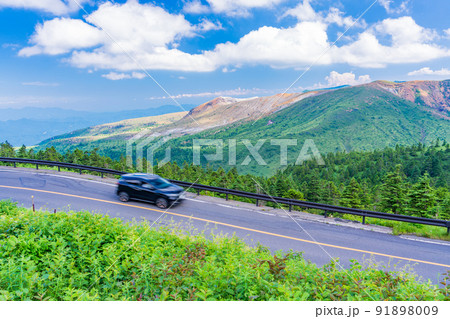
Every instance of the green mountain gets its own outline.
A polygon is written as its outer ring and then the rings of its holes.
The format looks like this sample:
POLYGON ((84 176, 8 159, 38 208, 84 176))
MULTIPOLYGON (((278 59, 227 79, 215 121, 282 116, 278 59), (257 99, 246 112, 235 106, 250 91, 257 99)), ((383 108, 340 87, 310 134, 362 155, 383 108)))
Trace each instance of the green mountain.
MULTIPOLYGON (((399 145, 412 145, 420 142, 425 144, 437 139, 450 140, 450 124, 449 109, 444 106, 435 107, 431 99, 427 99, 428 103, 416 103, 402 96, 398 87, 411 87, 411 82, 397 83, 394 91, 390 82, 377 81, 366 85, 338 89, 314 94, 273 112, 261 113, 259 117, 244 118, 225 124, 190 132, 174 133, 177 123, 188 121, 187 115, 178 122, 157 128, 160 134, 166 133, 171 139, 155 152, 155 159, 163 159, 167 145, 172 149, 171 160, 180 163, 193 161, 193 139, 218 139, 224 142, 223 160, 206 162, 204 154, 215 154, 215 147, 201 147, 201 163, 207 165, 228 168, 234 165, 234 156, 229 156, 233 151, 233 141, 236 141, 236 164, 238 171, 261 175, 270 175, 285 165, 280 165, 280 145, 271 145, 271 139, 289 139, 298 145, 290 145, 287 150, 287 164, 294 165, 306 140, 312 140, 320 153, 324 155, 331 152, 348 152, 354 150, 372 150, 399 145), (248 148, 249 143, 255 145, 258 141, 262 144, 258 151, 263 161, 257 164, 248 148), (249 156, 250 162, 244 160, 249 156)), ((426 86, 412 91, 421 102, 420 96, 439 93, 444 102, 450 98, 446 89, 450 81, 428 81, 426 86)), ((125 141, 109 139, 109 146, 116 145, 113 152, 105 146, 99 150, 104 154, 118 158, 121 154, 125 154, 125 141)), ((43 143, 42 147, 53 146, 61 150, 68 149, 67 141, 55 139, 50 142, 43 143)), ((72 147, 95 148, 96 142, 70 145, 72 147)), ((227 119, 229 107, 225 107, 222 116, 227 119)), ((196 116, 197 112, 194 108, 189 114, 196 116)))
MULTIPOLYGON (((225 127, 209 130, 194 135, 178 138, 167 144, 178 149, 171 159, 180 162, 192 160, 192 140, 201 138, 206 139, 223 139, 225 149, 223 162, 208 162, 212 166, 228 167, 229 155, 228 139, 236 139, 236 163, 239 171, 255 174, 271 174, 280 167, 280 146, 270 144, 270 139, 296 139, 297 145, 289 146, 287 156, 289 165, 295 163, 306 140, 312 139, 321 154, 341 151, 348 152, 354 150, 371 150, 400 145, 411 145, 419 142, 428 143, 438 138, 450 140, 450 122, 444 113, 440 116, 430 111, 430 107, 410 102, 375 85, 365 85, 345 88, 310 97, 280 111, 253 122, 243 123, 239 122, 225 127), (260 165, 253 160, 247 165, 241 165, 250 153, 243 142, 247 138, 254 146, 257 140, 265 140, 259 151, 267 165, 260 165)), ((214 153, 215 149, 210 149, 210 153, 214 153)))

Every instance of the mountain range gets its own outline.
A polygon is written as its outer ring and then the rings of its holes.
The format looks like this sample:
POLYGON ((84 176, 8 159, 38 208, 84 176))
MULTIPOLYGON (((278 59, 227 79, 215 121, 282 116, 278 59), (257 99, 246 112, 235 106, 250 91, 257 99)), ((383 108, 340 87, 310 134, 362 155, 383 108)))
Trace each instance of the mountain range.
MULTIPOLYGON (((33 107, 0 109, 0 138, 4 141, 6 140, 15 146, 28 145, 34 145, 48 138, 91 126, 123 120, 132 118, 166 114, 182 110, 181 106, 169 105, 165 105, 155 108, 151 108, 111 112, 91 112, 74 110, 59 108, 43 108, 33 107)), ((183 105, 183 109, 188 110, 192 109, 195 105, 183 105)))
MULTIPOLYGON (((321 153, 373 150, 398 145, 409 145, 419 143, 428 143, 438 138, 450 140, 450 80, 444 81, 424 81, 398 82, 377 81, 363 85, 333 89, 312 91, 303 93, 280 94, 268 97, 241 99, 219 97, 194 108, 187 114, 179 113, 162 123, 160 118, 134 119, 127 128, 120 122, 99 127, 95 127, 52 138, 41 143, 39 147, 54 146, 61 151, 77 148, 88 149, 98 147, 101 153, 116 158, 125 154, 125 142, 137 133, 147 129, 147 134, 166 135, 171 139, 165 144, 177 152, 172 152, 172 160, 179 163, 192 161, 193 139, 220 139, 224 141, 224 157, 222 162, 209 162, 211 166, 229 167, 228 156, 230 150, 227 142, 231 139, 236 140, 236 160, 238 171, 268 175, 280 167, 280 145, 271 145, 270 139, 288 139, 295 140, 296 145, 289 146, 288 163, 294 163, 306 140, 312 140, 321 153), (245 159, 249 154, 248 143, 254 145, 259 141, 264 141, 259 151, 266 165, 257 164, 255 160, 245 163, 245 159), (131 124, 140 121, 138 125, 131 124)), ((156 152, 156 158, 164 158, 165 152, 161 149, 156 152)), ((215 153, 214 149, 205 147, 205 152, 215 153)))

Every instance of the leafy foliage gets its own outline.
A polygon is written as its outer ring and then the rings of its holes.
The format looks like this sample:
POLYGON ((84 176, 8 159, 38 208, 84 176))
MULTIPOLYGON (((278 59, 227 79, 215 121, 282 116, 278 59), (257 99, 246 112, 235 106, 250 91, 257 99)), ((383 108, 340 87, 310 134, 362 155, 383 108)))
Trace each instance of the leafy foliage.
POLYGON ((448 287, 442 288, 426 283, 419 283, 406 273, 390 273, 373 268, 364 269, 357 261, 348 271, 343 271, 333 262, 321 268, 303 259, 301 253, 277 253, 273 255, 264 247, 251 248, 235 237, 227 238, 208 235, 209 240, 202 234, 188 236, 181 232, 164 228, 151 228, 146 224, 124 224, 121 220, 87 212, 56 213, 34 212, 18 207, 10 202, 1 201, 0 206, 0 300, 434 300, 449 300, 448 287))

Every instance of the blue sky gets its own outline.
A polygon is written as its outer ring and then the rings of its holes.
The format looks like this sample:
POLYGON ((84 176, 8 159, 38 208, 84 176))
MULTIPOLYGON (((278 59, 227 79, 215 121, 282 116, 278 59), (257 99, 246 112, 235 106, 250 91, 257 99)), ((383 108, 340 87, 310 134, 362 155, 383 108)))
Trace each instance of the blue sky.
POLYGON ((347 84, 354 85, 376 80, 438 80, 450 78, 450 0, 435 0, 431 3, 423 0, 342 0, 338 1, 318 0, 303 1, 277 0, 184 0, 162 1, 28 0, 0 0, 0 108, 41 107, 60 107, 74 109, 103 111, 155 107, 168 104, 199 104, 221 95, 242 98, 280 93, 291 87, 290 92, 347 84))

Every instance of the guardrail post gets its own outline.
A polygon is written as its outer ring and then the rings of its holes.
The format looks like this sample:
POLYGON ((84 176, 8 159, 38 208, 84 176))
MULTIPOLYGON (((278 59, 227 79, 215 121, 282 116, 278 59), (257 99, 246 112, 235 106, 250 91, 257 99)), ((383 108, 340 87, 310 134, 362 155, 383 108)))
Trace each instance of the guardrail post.
POLYGON ((257 208, 259 205, 259 201, 260 200, 256 199, 256 204, 257 208))
POLYGON ((289 204, 289 212, 293 211, 292 210, 292 204, 289 204))
POLYGON ((228 195, 230 194, 226 194, 226 201, 228 201, 228 195))
POLYGON ((324 212, 324 218, 327 218, 328 212, 326 209, 324 212))
POLYGON ((364 226, 365 222, 365 217, 367 216, 363 215, 362 223, 364 226))
POLYGON ((82 175, 82 171, 83 170, 79 169, 79 174, 82 175))
POLYGON ((60 172, 60 166, 58 166, 58 172, 60 172))
POLYGON ((16 162, 13 163, 14 167, 15 169, 16 167, 16 162))
POLYGON ((38 170, 38 164, 36 164, 36 170, 38 170))
POLYGON ((103 178, 103 172, 101 172, 101 178, 103 178))
POLYGON ((197 194, 199 197, 200 193, 200 189, 197 189, 197 194))

